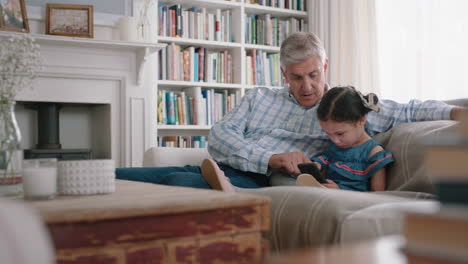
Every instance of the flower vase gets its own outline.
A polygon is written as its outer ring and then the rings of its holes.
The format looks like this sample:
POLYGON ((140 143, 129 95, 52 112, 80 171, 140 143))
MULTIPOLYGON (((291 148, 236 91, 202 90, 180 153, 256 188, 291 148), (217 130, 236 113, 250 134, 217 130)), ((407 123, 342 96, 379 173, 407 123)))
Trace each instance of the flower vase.
POLYGON ((22 194, 22 168, 23 152, 20 147, 20 143, 21 137, 19 127, 18 127, 14 110, 15 102, 0 102, 0 196, 14 196, 22 194))

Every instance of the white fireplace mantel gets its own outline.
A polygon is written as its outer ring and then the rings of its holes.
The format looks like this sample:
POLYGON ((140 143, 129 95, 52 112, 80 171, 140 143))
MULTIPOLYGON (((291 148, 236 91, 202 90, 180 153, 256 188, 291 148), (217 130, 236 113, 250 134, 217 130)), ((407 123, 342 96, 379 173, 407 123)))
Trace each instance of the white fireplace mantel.
MULTIPOLYGON (((154 91, 156 59, 155 52, 165 44, 152 43, 128 42, 112 40, 105 40, 52 36, 40 34, 30 34, 40 46, 44 67, 40 73, 32 90, 24 90, 17 96, 17 101, 30 102, 53 102, 73 104, 97 105, 96 110, 91 112, 91 121, 93 128, 88 129, 92 133, 101 133, 95 139, 89 140, 89 145, 99 145, 96 158, 110 158, 115 160, 118 167, 141 166, 145 149, 154 145, 155 125, 156 120, 154 91)), ((61 129, 61 133, 69 133, 60 138, 70 138, 79 137, 79 131, 75 136, 74 129, 61 129)), ((0 37, 7 37, 19 33, 0 32, 0 37)), ((33 148, 34 135, 29 134, 31 144, 24 148, 33 148)), ((22 133, 28 135, 27 130, 22 133)))

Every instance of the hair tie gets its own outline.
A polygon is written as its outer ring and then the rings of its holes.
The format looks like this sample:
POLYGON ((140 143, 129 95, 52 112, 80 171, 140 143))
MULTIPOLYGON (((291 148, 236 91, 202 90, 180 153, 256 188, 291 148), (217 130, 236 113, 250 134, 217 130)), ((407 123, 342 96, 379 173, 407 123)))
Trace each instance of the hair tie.
POLYGON ((378 103, 378 100, 376 94, 372 93, 370 93, 366 96, 369 97, 366 99, 363 94, 359 91, 355 90, 358 94, 362 101, 364 106, 369 109, 373 111, 378 112, 380 111, 380 108, 377 103, 378 103))

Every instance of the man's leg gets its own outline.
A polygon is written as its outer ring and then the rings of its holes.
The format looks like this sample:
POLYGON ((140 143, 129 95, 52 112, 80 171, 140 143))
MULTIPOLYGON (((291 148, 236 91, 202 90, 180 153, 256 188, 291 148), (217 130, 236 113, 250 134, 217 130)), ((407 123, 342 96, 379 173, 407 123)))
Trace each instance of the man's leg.
POLYGON ((136 168, 116 168, 116 178, 118 179, 129 180, 152 183, 168 185, 210 189, 210 187, 206 181, 201 177, 201 171, 199 166, 186 166, 182 167, 158 167, 136 168))
POLYGON ((270 177, 270 185, 273 186, 279 186, 292 185, 296 185, 296 178, 289 175, 285 173, 278 171, 280 170, 273 169, 272 173, 270 177))

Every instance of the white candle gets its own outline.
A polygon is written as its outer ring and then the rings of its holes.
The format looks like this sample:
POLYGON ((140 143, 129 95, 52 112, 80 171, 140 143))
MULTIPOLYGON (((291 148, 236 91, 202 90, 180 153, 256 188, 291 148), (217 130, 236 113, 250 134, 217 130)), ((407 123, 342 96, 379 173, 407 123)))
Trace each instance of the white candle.
POLYGON ((55 197, 57 189, 57 167, 51 166, 23 166, 23 185, 24 197, 27 199, 50 199, 55 197))
POLYGON ((133 42, 137 42, 138 40, 138 19, 137 17, 133 17, 125 16, 127 17, 122 17, 119 22, 119 25, 120 39, 126 41, 133 42))

